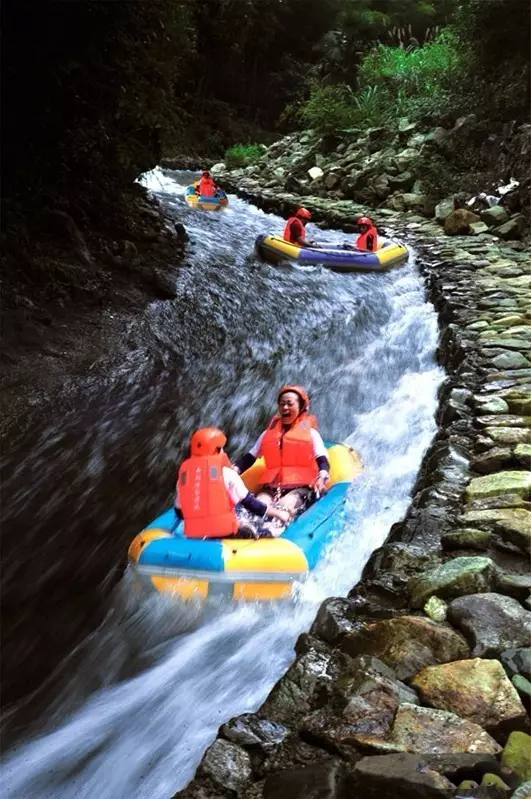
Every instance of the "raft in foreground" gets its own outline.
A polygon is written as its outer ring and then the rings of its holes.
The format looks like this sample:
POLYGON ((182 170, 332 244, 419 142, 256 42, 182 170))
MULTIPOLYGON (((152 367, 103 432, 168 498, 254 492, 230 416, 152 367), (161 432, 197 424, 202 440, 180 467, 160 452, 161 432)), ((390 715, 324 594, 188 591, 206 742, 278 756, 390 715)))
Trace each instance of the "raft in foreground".
POLYGON ((186 188, 185 195, 185 200, 188 206, 196 210, 211 211, 218 211, 224 208, 228 205, 228 200, 227 196, 223 190, 218 189, 213 197, 201 196, 196 193, 195 189, 195 185, 191 185, 186 188))
POLYGON ((369 272, 382 272, 407 260, 409 253, 407 247, 402 243, 384 239, 380 248, 375 252, 347 249, 340 245, 329 244, 318 248, 313 248, 308 246, 300 247, 285 241, 281 236, 267 235, 259 235, 256 240, 255 245, 258 254, 265 260, 275 263, 285 260, 294 261, 301 265, 323 265, 335 271, 346 272, 354 271, 369 272))
MULTIPOLYGON (((129 548, 129 562, 138 587, 174 595, 183 599, 220 597, 233 600, 267 600, 290 599, 294 582, 302 580, 316 564, 325 546, 342 527, 342 510, 351 481, 362 472, 360 457, 349 447, 339 444, 327 444, 330 467, 330 488, 327 494, 313 504, 290 524, 280 538, 244 539, 233 537, 221 539, 188 539, 184 537, 182 521, 175 529, 175 515, 172 507, 157 518, 134 539, 129 548)), ((242 477, 250 491, 258 490, 264 462, 260 458, 242 477)))

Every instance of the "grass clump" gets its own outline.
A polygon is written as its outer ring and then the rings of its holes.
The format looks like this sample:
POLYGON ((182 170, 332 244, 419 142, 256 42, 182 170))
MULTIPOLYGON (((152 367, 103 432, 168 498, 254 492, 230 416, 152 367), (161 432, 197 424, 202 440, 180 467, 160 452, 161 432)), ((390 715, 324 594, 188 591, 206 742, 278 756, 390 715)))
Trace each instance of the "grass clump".
POLYGON ((236 144, 226 150, 224 160, 228 168, 231 169, 248 166, 256 162, 263 155, 264 149, 261 145, 248 143, 249 144, 236 144))

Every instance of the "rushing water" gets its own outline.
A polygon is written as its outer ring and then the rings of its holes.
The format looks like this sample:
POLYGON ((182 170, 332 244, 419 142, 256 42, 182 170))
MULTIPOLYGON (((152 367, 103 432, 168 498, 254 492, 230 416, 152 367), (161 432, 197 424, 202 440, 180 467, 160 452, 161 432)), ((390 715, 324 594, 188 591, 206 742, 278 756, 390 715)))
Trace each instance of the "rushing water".
MULTIPOLYGON (((287 381, 307 385, 324 437, 353 445, 362 456, 366 470, 349 491, 345 526, 293 603, 277 606, 253 604, 213 608, 177 605, 157 596, 139 606, 126 576, 114 593, 105 622, 61 665, 59 687, 36 731, 7 753, 1 775, 5 797, 27 799, 98 797, 102 799, 167 799, 191 778, 203 751, 224 719, 257 708, 292 659, 294 640, 312 621, 318 604, 325 596, 344 594, 355 584, 370 553, 383 542, 391 524, 403 516, 423 452, 433 436, 437 389, 443 376, 434 361, 437 330, 435 313, 426 301, 413 254, 408 264, 384 274, 335 274, 323 268, 272 267, 255 259, 251 246, 258 232, 280 231, 284 222, 231 196, 229 209, 219 214, 193 213, 184 205, 183 192, 191 174, 154 172, 145 180, 186 226, 192 240, 186 262, 179 271, 177 300, 153 304, 131 335, 137 343, 118 386, 108 397, 90 400, 59 425, 45 428, 20 469, 43 490, 51 483, 43 462, 61 451, 63 480, 73 475, 86 486, 77 516, 90 504, 92 527, 114 534, 125 549, 128 534, 141 526, 166 501, 181 443, 195 426, 215 424, 228 431, 230 454, 242 453, 273 409, 276 387, 287 381), (113 503, 101 487, 111 470, 119 476, 110 479, 113 503), (77 434, 78 457, 64 455, 77 434)), ((61 481, 48 498, 50 514, 61 512, 65 498, 61 481)), ((309 237, 338 242, 345 235, 308 226, 309 237)))

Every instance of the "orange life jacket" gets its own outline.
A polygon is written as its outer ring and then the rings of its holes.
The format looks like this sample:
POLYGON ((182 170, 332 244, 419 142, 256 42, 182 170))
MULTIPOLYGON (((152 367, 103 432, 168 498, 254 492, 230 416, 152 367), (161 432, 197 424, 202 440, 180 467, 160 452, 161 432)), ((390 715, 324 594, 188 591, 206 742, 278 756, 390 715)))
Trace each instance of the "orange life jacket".
POLYGON ((283 235, 285 241, 298 245, 298 239, 305 239, 305 229, 303 224, 298 217, 292 217, 287 220, 283 235))
POLYGON ((230 463, 225 453, 207 456, 193 456, 184 461, 179 469, 177 481, 180 505, 184 521, 184 535, 189 538, 219 538, 229 536, 237 532, 238 523, 233 504, 228 493, 223 480, 222 468, 230 463))
POLYGON ((356 241, 356 248, 361 249, 359 250, 376 251, 379 247, 377 229, 373 226, 366 232, 359 235, 356 241), (368 238, 372 235, 373 241, 373 245, 369 246, 368 238))
POLYGON ((199 192, 200 196, 213 197, 215 193, 216 189, 216 185, 214 181, 210 178, 205 178, 201 177, 199 181, 199 192))
POLYGON ((284 488, 299 486, 313 486, 318 476, 318 469, 314 452, 314 448, 310 432, 312 427, 317 430, 317 423, 315 417, 304 412, 298 419, 291 428, 286 431, 279 416, 274 416, 263 437, 261 444, 261 451, 265 461, 265 469, 261 479, 264 485, 278 485, 284 488))

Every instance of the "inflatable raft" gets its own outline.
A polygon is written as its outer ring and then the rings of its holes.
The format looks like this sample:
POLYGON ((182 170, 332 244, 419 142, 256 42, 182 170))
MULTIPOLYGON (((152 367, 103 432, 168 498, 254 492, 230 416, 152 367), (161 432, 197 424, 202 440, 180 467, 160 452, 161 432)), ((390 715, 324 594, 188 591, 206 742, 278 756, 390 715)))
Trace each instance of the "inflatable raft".
MULTIPOLYGON (((362 465, 358 455, 349 447, 339 444, 327 444, 330 467, 330 488, 327 494, 310 506, 290 524, 279 538, 241 539, 234 537, 219 539, 188 539, 184 537, 182 521, 177 527, 173 508, 168 509, 136 536, 129 548, 129 562, 138 587, 174 595, 183 599, 220 597, 233 600, 274 600, 291 598, 293 583, 302 580, 316 564, 325 546, 342 527, 342 510, 351 481, 361 473, 362 465)), ((242 476, 249 490, 256 491, 260 485, 260 476, 264 467, 263 460, 259 459, 242 476)))
POLYGON ((390 240, 383 240, 379 249, 374 252, 363 251, 345 248, 341 245, 327 244, 319 248, 305 247, 300 247, 285 241, 282 237, 271 235, 260 235, 256 240, 255 245, 257 252, 263 259, 273 263, 277 263, 283 260, 290 260, 302 265, 314 265, 321 264, 335 271, 346 272, 352 271, 371 272, 379 272, 384 271, 407 260, 409 254, 406 246, 401 243, 390 240))
POLYGON ((228 205, 228 200, 227 196, 223 190, 218 189, 213 197, 199 196, 195 190, 197 184, 194 184, 187 187, 185 193, 185 201, 192 209, 207 211, 219 211, 228 205))

